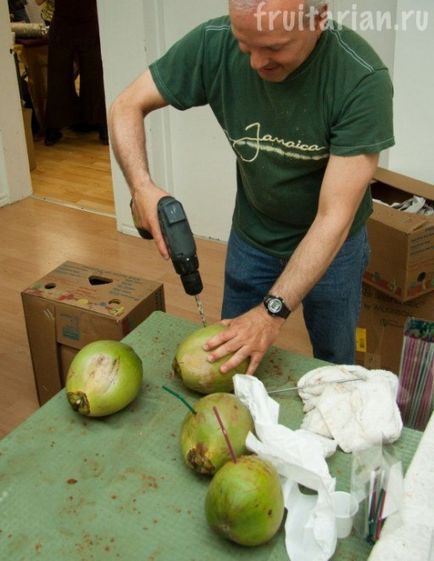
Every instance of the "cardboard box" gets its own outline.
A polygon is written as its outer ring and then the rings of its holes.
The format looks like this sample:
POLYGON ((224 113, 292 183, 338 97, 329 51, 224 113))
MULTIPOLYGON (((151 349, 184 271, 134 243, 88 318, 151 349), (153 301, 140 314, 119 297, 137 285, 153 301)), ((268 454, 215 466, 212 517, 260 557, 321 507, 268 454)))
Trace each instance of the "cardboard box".
POLYGON ((103 339, 120 340, 155 310, 165 310, 164 289, 160 283, 89 267, 68 261, 26 289, 21 293, 39 403, 44 404, 64 386, 67 370, 77 351, 90 342, 103 339))
MULTIPOLYGON (((404 302, 434 290, 434 215, 430 216, 411 214, 374 202, 374 212, 368 221, 368 231, 372 252, 364 280, 381 291, 392 296, 399 301, 404 302)), ((434 186, 390 171, 379 168, 375 176, 375 182, 371 185, 373 197, 386 203, 401 202, 416 194, 430 200, 434 199, 434 186)))
POLYGON ((399 374, 401 352, 403 343, 403 333, 405 321, 409 316, 427 320, 434 321, 434 292, 421 296, 417 299, 402 303, 364 283, 361 311, 357 332, 357 344, 356 363, 371 369, 384 369, 399 374))

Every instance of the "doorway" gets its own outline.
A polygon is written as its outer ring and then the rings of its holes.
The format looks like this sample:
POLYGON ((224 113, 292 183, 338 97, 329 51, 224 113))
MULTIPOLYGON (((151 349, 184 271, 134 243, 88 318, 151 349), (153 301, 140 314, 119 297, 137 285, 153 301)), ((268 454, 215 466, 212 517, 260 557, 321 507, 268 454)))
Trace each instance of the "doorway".
MULTIPOLYGON (((27 82, 30 102, 33 107, 36 124, 34 128, 34 162, 31 168, 31 176, 34 198, 113 216, 115 212, 109 151, 108 146, 101 144, 97 130, 81 132, 67 128, 62 129, 62 139, 54 145, 46 146, 44 140, 45 108, 47 89, 47 37, 40 45, 37 40, 21 40, 22 64, 27 82)), ((32 15, 40 24, 40 16, 38 12, 32 15)), ((77 92, 80 87, 79 73, 76 82, 77 92)))

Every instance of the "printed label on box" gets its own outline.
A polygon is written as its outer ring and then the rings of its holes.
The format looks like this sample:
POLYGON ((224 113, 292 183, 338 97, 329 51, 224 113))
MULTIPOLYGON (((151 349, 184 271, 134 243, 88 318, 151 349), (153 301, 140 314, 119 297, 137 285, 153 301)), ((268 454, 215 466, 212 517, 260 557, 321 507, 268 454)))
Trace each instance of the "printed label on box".
POLYGON ((60 314, 60 320, 62 324, 62 336, 73 341, 80 341, 80 331, 79 318, 75 316, 68 316, 64 314, 60 314))
POLYGON ((358 328, 360 327, 356 328, 356 351, 359 352, 366 353, 367 351, 367 330, 364 328, 358 328))

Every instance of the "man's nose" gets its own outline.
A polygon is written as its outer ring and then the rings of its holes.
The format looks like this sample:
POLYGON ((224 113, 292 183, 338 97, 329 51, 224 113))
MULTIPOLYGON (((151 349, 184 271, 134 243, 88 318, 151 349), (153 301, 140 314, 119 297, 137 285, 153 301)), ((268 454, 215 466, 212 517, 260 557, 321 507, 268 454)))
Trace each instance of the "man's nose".
POLYGON ((250 64, 253 70, 258 70, 266 66, 269 62, 269 61, 268 57, 258 50, 252 50, 250 54, 250 64))

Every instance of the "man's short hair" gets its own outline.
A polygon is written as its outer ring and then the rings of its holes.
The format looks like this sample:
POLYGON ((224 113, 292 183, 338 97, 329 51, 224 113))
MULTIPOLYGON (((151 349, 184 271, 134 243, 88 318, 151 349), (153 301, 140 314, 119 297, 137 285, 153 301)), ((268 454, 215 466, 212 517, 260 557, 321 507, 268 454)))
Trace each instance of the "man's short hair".
MULTIPOLYGON (((256 7, 263 0, 230 0, 231 4, 235 5, 236 8, 240 9, 244 9, 248 10, 256 7)), ((318 9, 323 6, 328 4, 328 0, 300 0, 300 4, 304 2, 307 10, 314 9, 318 9)))

